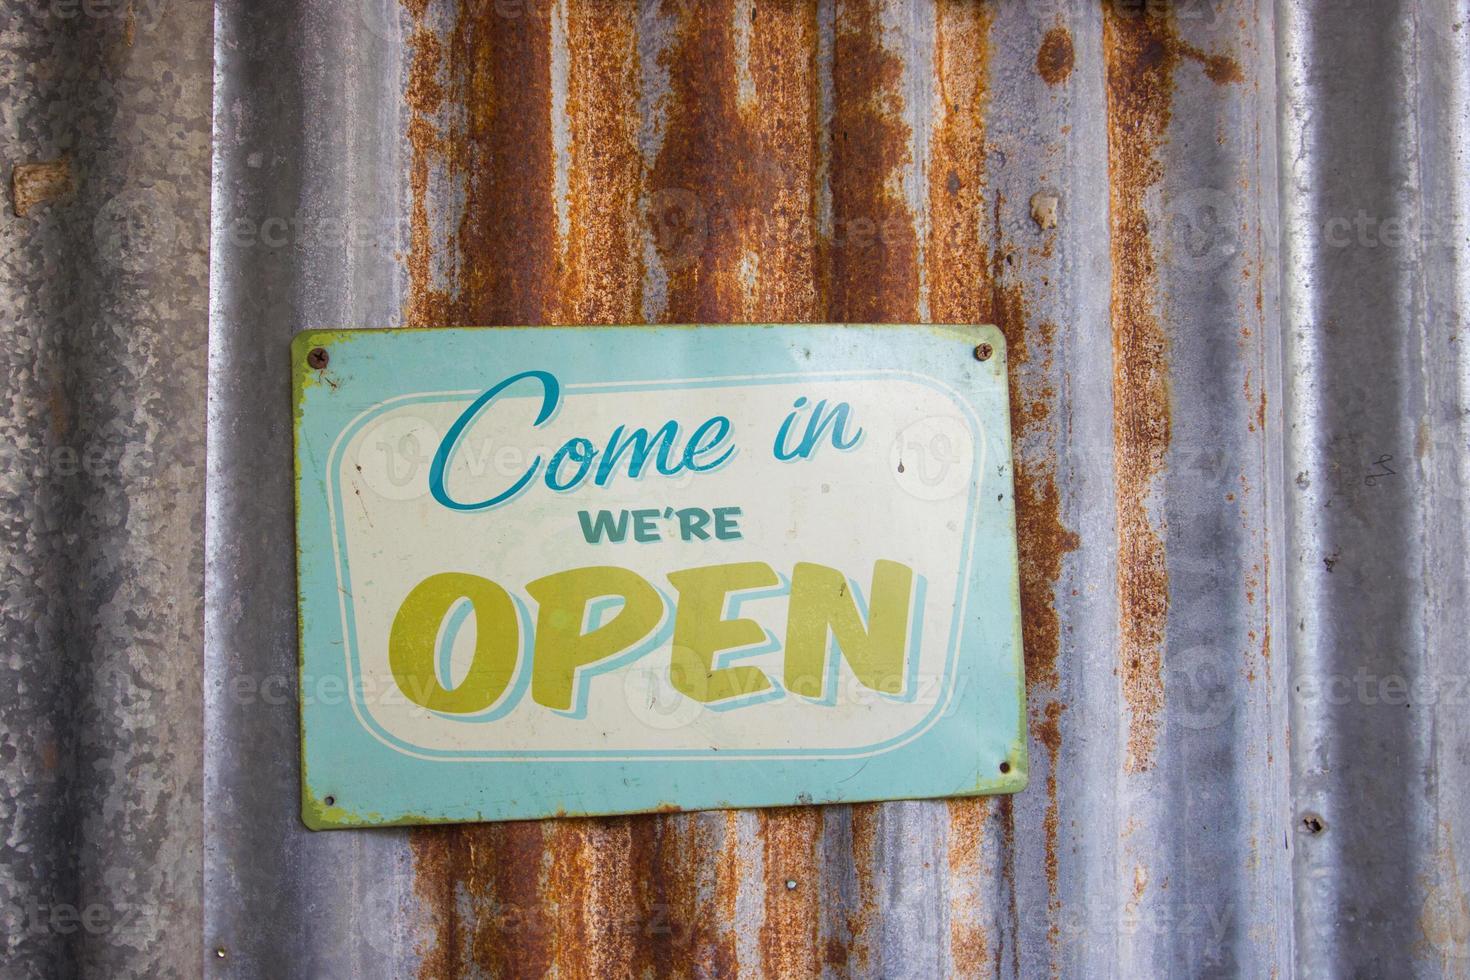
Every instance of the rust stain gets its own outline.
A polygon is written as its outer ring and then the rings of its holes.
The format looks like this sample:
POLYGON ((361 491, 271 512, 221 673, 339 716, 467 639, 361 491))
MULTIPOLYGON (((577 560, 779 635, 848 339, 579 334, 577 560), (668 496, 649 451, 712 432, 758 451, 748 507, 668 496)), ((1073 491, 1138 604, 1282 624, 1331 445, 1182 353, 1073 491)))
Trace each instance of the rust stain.
POLYGON ((1240 65, 1232 56, 1220 54, 1212 55, 1195 46, 1184 42, 1175 38, 1174 44, 1179 54, 1201 65, 1207 78, 1217 85, 1244 83, 1244 75, 1240 65))
POLYGON ((649 177, 651 235, 668 279, 668 303, 663 316, 671 322, 799 321, 813 318, 817 311, 818 243, 814 217, 817 145, 816 8, 799 4, 751 5, 749 15, 733 0, 683 9, 673 44, 660 58, 670 82, 664 140, 649 177), (741 78, 754 89, 742 99, 741 78))
POLYGON ((1159 270, 1150 234, 1146 197, 1164 174, 1157 154, 1170 119, 1173 75, 1180 58, 1171 20, 1163 16, 1129 17, 1109 7, 1105 13, 1103 42, 1106 73, 1113 295, 1112 299, 1115 487, 1118 528, 1118 597, 1120 628, 1120 676, 1130 715, 1125 769, 1133 773, 1152 767, 1163 695, 1162 656, 1169 599, 1164 524, 1149 513, 1148 502, 1162 473, 1171 436, 1167 335, 1154 309, 1159 270))
POLYGON ((881 4, 872 0, 853 0, 839 4, 834 27, 832 82, 834 100, 830 160, 833 239, 829 244, 831 282, 828 315, 835 322, 907 322, 917 318, 919 277, 917 237, 913 213, 895 186, 904 171, 913 163, 910 126, 903 120, 902 60, 883 45, 880 18, 881 4))
POLYGON ((744 294, 743 318, 758 321, 799 321, 817 318, 821 310, 821 247, 816 220, 817 180, 819 169, 819 113, 816 4, 778 2, 751 5, 750 74, 755 88, 755 102, 741 111, 747 125, 753 127, 758 158, 748 165, 754 171, 760 221, 745 239, 743 261, 754 261, 754 286, 744 294))
POLYGON ((850 943, 844 966, 849 975, 866 976, 877 972, 878 957, 874 955, 872 928, 878 916, 879 903, 878 886, 874 873, 878 852, 877 845, 881 804, 866 803, 850 806, 851 861, 855 871, 857 886, 856 904, 849 910, 844 926, 850 943))
POLYGON ((1036 61, 1036 68, 1038 73, 1048 85, 1056 85, 1063 82, 1069 77, 1074 66, 1074 45, 1070 34, 1065 26, 1059 24, 1047 31, 1038 50, 1036 61))
MULTIPOLYGON (((1055 324, 1031 320, 1020 284, 1009 280, 1018 258, 1002 227, 1003 200, 996 194, 987 208, 985 114, 989 101, 988 82, 993 12, 987 6, 948 2, 938 8, 935 65, 940 95, 928 169, 929 237, 925 243, 931 315, 938 322, 995 323, 1007 337, 1017 526, 1025 665, 1030 694, 1032 736, 1047 746, 1049 759, 1044 842, 1050 940, 1054 949, 1060 944, 1057 874, 1058 805, 1055 763, 1060 749, 1059 704, 1048 696, 1057 684, 1062 625, 1053 600, 1066 555, 1079 547, 1079 537, 1062 523, 1053 420, 1055 324)), ((951 847, 965 850, 964 834, 979 835, 989 801, 959 800, 950 802, 951 847)), ((982 960, 989 945, 981 927, 957 920, 951 950, 966 973, 976 973, 974 951, 982 960)), ((1013 875, 1012 853, 1007 846, 1006 874, 1013 875)), ((1013 817, 1008 801, 1002 801, 1007 822, 1013 817)))
POLYGON ((62 157, 55 160, 16 164, 12 171, 12 201, 14 214, 19 217, 27 217, 35 209, 47 202, 69 193, 72 189, 72 177, 69 159, 62 157))
MULTIPOLYGON (((751 5, 748 15, 732 0, 681 9, 671 45, 660 57, 669 79, 663 143, 647 179, 651 206, 649 234, 668 278, 665 318, 674 322, 796 321, 820 319, 821 248, 814 221, 818 140, 815 9, 811 5, 780 3, 751 5), (754 103, 742 98, 741 78, 754 88, 754 103)), ((756 940, 761 964, 736 964, 734 934, 722 937, 713 975, 734 975, 743 968, 771 976, 804 976, 819 972, 821 811, 811 806, 761 811, 757 817, 763 856, 763 921, 756 940)), ((710 923, 732 924, 741 868, 734 851, 716 873, 723 911, 709 913, 710 923)), ((702 853, 694 848, 683 857, 690 867, 700 866, 702 853)), ((733 849, 736 825, 732 815, 727 832, 733 849)), ((673 975, 689 975, 687 965, 673 975)))
POLYGON ((442 156, 444 142, 434 122, 443 105, 444 93, 440 80, 443 63, 442 45, 437 35, 421 26, 416 26, 408 41, 411 53, 405 97, 410 113, 407 136, 410 149, 409 180, 411 198, 410 225, 410 252, 408 257, 409 289, 405 321, 410 326, 431 326, 444 320, 445 297, 432 289, 432 268, 435 243, 431 234, 429 212, 429 177, 431 162, 442 156))
MULTIPOLYGON (((640 320, 645 236, 668 275, 667 320, 912 321, 919 310, 919 243, 914 215, 897 187, 913 163, 899 57, 883 45, 875 0, 839 1, 833 46, 830 159, 821 161, 816 24, 813 4, 664 4, 676 26, 659 65, 669 77, 662 147, 647 170, 637 144, 639 66, 636 15, 613 5, 568 4, 569 234, 557 235, 550 114, 550 23, 544 15, 502 19, 479 3, 441 35, 426 27, 423 0, 405 0, 416 21, 409 89, 412 204, 407 321, 414 324, 640 320), (429 186, 442 172, 466 190, 463 218, 436 229, 429 186), (830 172, 832 237, 817 231, 818 174, 830 172), (668 235, 658 203, 675 205, 689 224, 668 235), (750 14, 748 42, 739 41, 735 19, 750 14), (740 94, 745 76, 755 91, 754 103, 740 94)), ((881 898, 873 877, 879 804, 851 808, 858 900, 846 930, 853 942, 822 942, 822 809, 802 807, 759 812, 763 914, 756 963, 739 963, 733 926, 742 876, 737 813, 664 815, 418 829, 412 835, 420 895, 434 917, 435 935, 425 954, 422 976, 501 975, 812 976, 826 959, 838 972, 870 970, 872 929, 881 898)), ((934 131, 928 180, 928 275, 933 320, 998 323, 1009 339, 1015 439, 1032 438, 1037 448, 1017 455, 1017 495, 1027 667, 1033 685, 1054 686, 1061 630, 1052 595, 1076 536, 1061 523, 1052 438, 1054 326, 1028 322, 1021 287, 1004 281, 1012 250, 1001 244, 998 200, 991 244, 982 241, 990 12, 988 6, 946 1, 937 12, 936 69, 945 113, 934 131)), ((980 864, 987 826, 995 819, 1014 921, 1014 813, 1010 800, 951 802, 951 873, 980 864)), ((980 922, 956 916, 951 925, 952 958, 961 973, 1007 955, 1018 969, 1016 943, 991 939, 980 922)), ((1061 706, 1052 701, 1032 710, 1032 731, 1056 762, 1061 706)), ((1056 785, 1048 775, 1048 907, 1056 909, 1056 785)))
POLYGON ((735 79, 737 54, 732 28, 735 0, 716 0, 697 9, 684 9, 672 45, 659 57, 669 79, 668 110, 664 141, 649 176, 653 241, 668 277, 667 318, 673 322, 721 322, 743 308, 740 275, 743 229, 755 219, 759 183, 747 168, 757 160, 756 139, 740 113, 735 79))
POLYGON ((1044 868, 1048 886, 1048 942, 1054 950, 1060 947, 1060 917, 1061 905, 1058 886, 1059 870, 1058 848, 1059 844, 1059 808, 1057 788, 1058 759, 1062 742, 1060 719, 1066 705, 1053 699, 1042 710, 1038 719, 1033 718, 1033 737, 1045 747, 1048 757, 1048 767, 1046 776, 1047 802, 1043 817, 1044 868))
POLYGON ((982 241, 985 179, 985 112, 989 102, 990 29, 994 14, 989 6, 961 3, 943 3, 937 10, 935 59, 940 111, 933 130, 929 168, 929 236, 925 246, 931 317, 939 323, 989 323, 986 315, 993 307, 988 261, 989 243, 982 241))
POLYGON ((608 955, 598 948, 568 947, 568 957, 594 958, 598 963, 594 976, 623 975, 667 977, 694 974, 726 975, 736 961, 734 938, 727 930, 729 920, 722 918, 723 910, 732 909, 739 880, 729 881, 729 867, 733 861, 738 869, 737 839, 734 824, 710 813, 629 817, 634 845, 629 865, 638 887, 632 905, 619 917, 633 944, 623 955, 608 955))
POLYGON ((636 10, 628 5, 571 3, 567 9, 568 89, 566 112, 570 123, 569 233, 564 244, 564 267, 561 279, 561 320, 572 323, 641 323, 642 247, 642 226, 638 201, 645 168, 637 145, 639 60, 636 38, 636 10))
MULTIPOLYGON (((983 877, 982 847, 993 805, 989 797, 949 800, 947 806, 949 820, 948 853, 951 895, 964 894, 983 877)), ((958 977, 978 977, 984 974, 990 957, 990 938, 981 917, 982 911, 978 903, 967 895, 965 900, 951 903, 950 928, 950 950, 952 973, 958 977)))
POLYGON ((547 912, 555 917, 551 938, 553 967, 558 977, 591 978, 599 975, 603 964, 628 962, 641 938, 621 918, 636 907, 631 857, 633 852, 632 820, 581 819, 561 821, 547 827, 550 868, 548 880, 552 900, 547 912))
POLYGON ((489 3, 462 8, 447 33, 430 42, 431 30, 411 4, 416 21, 408 92, 412 203, 409 306, 405 318, 411 325, 544 323, 555 314, 556 239, 551 122, 550 21, 542 16, 501 17, 489 3), (430 167, 440 165, 450 181, 464 188, 464 208, 448 240, 437 241, 427 198, 430 167), (453 288, 434 282, 433 272, 436 253, 453 288))
POLYGON ((545 852, 542 824, 532 822, 415 829, 410 838, 415 861, 416 892, 434 917, 435 940, 425 952, 420 971, 421 978, 452 978, 466 975, 465 960, 498 976, 542 976, 551 967, 550 919, 541 895, 545 852), (461 895, 476 911, 468 916, 459 915, 461 895))
POLYGON ((763 889, 764 917, 759 933, 760 975, 774 977, 819 976, 820 875, 820 843, 822 836, 822 809, 809 806, 784 810, 767 810, 760 813, 760 834, 764 863, 763 889), (795 882, 796 888, 788 888, 788 882, 795 882))

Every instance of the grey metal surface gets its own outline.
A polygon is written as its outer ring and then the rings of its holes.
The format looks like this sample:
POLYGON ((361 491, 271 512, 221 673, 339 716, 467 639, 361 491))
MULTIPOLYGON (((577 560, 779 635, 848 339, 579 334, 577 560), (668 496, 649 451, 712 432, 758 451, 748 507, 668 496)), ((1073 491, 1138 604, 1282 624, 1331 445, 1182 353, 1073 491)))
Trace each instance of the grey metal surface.
POLYGON ((3 627, 10 684, 0 699, 0 884, 8 976, 205 974, 223 976, 1464 976, 1470 973, 1467 855, 1467 362, 1464 337, 1470 5, 1463 0, 1104 0, 581 3, 577 0, 217 0, 211 60, 207 7, 133 3, 134 21, 62 17, 39 3, 8 7, 0 43, 6 168, 67 158, 66 169, 23 170, 18 193, 55 199, 2 217, 7 382, 3 627), (297 820, 296 664, 287 342, 302 327, 569 322, 847 320, 997 322, 1011 340, 1034 783, 1014 800, 892 804, 311 835, 297 820), (205 478, 203 273, 209 244, 208 464, 205 478), (95 910, 96 928, 56 926, 49 909, 95 910), (213 203, 206 118, 213 93, 213 203))
POLYGON ((140 2, 132 5, 7 3, 0 15, 0 145, 7 195, 0 221, 0 301, 3 305, 4 465, 0 493, 4 542, 0 595, 5 677, 0 702, 0 919, 5 926, 0 975, 19 977, 194 975, 200 959, 203 743, 200 657, 203 644, 203 512, 212 13, 207 6, 140 2))

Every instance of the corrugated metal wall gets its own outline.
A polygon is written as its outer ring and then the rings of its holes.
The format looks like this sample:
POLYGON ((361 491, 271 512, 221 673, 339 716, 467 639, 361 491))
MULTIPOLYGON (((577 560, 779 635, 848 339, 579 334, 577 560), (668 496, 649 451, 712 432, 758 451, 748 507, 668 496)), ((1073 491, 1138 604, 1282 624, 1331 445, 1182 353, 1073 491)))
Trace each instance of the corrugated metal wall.
POLYGON ((0 32, 0 138, 13 187, 2 227, 7 379, 3 614, 8 684, 0 698, 0 877, 9 975, 426 976, 1463 976, 1470 972, 1466 779, 1470 756, 1466 493, 1470 366, 1458 317, 1467 297, 1467 0, 997 0, 668 0, 637 5, 605 0, 219 0, 213 12, 192 1, 13 2, 0 32), (994 321, 1010 340, 1034 782, 1018 797, 312 835, 299 825, 287 340, 306 326, 778 321, 994 321))

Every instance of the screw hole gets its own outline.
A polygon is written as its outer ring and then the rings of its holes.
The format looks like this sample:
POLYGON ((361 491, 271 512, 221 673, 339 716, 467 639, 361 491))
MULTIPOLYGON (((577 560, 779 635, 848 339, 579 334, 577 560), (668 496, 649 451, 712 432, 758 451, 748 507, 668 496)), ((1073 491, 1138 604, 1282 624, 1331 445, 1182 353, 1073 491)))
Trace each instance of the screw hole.
POLYGON ((992 356, 994 352, 993 346, 988 343, 981 343, 974 348, 974 355, 976 359, 983 362, 989 360, 992 356))
POLYGON ((999 765, 999 771, 1003 774, 1008 774, 1011 770, 1011 764, 1007 761, 1002 761, 999 765))
POLYGON ((309 367, 315 370, 323 370, 328 366, 329 360, 329 355, 325 348, 321 347, 315 347, 308 352, 307 357, 307 363, 309 367))
POLYGON ((323 801, 325 805, 330 807, 335 805, 336 801, 334 796, 328 794, 323 801))
POLYGON ((1321 834, 1326 828, 1325 822, 1319 815, 1312 813, 1308 813, 1302 819, 1301 824, 1304 830, 1308 833, 1315 836, 1321 834))

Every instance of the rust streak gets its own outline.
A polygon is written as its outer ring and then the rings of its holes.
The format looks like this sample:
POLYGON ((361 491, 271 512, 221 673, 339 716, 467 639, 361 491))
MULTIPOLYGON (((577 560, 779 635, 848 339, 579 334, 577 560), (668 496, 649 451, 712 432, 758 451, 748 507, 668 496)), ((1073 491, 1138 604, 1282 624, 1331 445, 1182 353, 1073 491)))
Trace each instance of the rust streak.
POLYGON ((408 140, 410 148, 409 186, 412 199, 410 216, 409 293, 404 321, 411 326, 430 326, 442 320, 444 297, 432 289, 432 275, 434 242, 431 234, 429 212, 429 176, 431 164, 443 155, 443 143, 435 121, 443 105, 444 93, 439 79, 443 68, 442 44, 434 33, 420 26, 412 32, 409 42, 411 52, 406 95, 409 108, 408 140))
POLYGON ((838 4, 835 20, 832 81, 834 103, 831 139, 831 187, 833 239, 829 246, 831 283, 828 315, 836 322, 912 322, 917 316, 919 279, 914 215, 895 187, 896 180, 912 163, 911 128, 903 118, 902 60, 883 45, 879 4, 873 0, 847 0, 838 4))
POLYGON ((472 975, 477 968, 498 976, 543 976, 552 964, 549 917, 541 894, 545 851, 542 825, 532 822, 417 828, 410 838, 415 858, 416 890, 434 916, 435 938, 422 960, 420 978, 438 980, 472 975), (473 911, 461 917, 461 896, 473 911))
POLYGON ((673 45, 660 56, 669 78, 668 117, 664 141, 650 175, 654 245, 668 275, 668 302, 665 315, 672 322, 721 322, 740 315, 744 309, 741 275, 744 231, 755 219, 759 182, 749 169, 758 159, 756 140, 739 109, 736 79, 737 55, 732 23, 736 8, 734 0, 719 0, 703 6, 682 8, 673 45))
POLYGON ((807 806, 789 809, 761 811, 760 828, 764 861, 764 917, 759 936, 761 958, 760 975, 773 977, 793 977, 816 976, 822 971, 819 960, 820 886, 819 844, 822 837, 822 809, 807 806))
POLYGON ((487 2, 464 7, 445 36, 436 36, 418 14, 409 84, 412 208, 408 322, 421 325, 539 323, 555 316, 555 212, 552 194, 553 156, 550 115, 550 23, 543 10, 515 18, 501 17, 487 2), (437 229, 435 208, 448 205, 430 200, 429 175, 434 164, 465 191, 464 206, 448 241, 446 229, 437 229), (452 288, 435 282, 434 268, 446 269, 452 288))
POLYGON ((989 103, 988 77, 990 53, 989 35, 993 14, 989 6, 948 2, 938 6, 934 65, 940 97, 931 145, 928 194, 929 226, 926 254, 931 314, 937 323, 986 323, 993 314, 987 244, 981 241, 984 211, 985 163, 985 112, 989 103))
POLYGON ((1175 39, 1174 43, 1180 55, 1200 64, 1207 78, 1217 85, 1244 83, 1244 75, 1240 65, 1232 56, 1220 54, 1212 55, 1191 44, 1175 39))
POLYGON ((857 881, 856 906, 849 909, 845 932, 850 939, 846 965, 848 976, 868 976, 878 972, 879 958, 875 955, 873 929, 879 910, 878 892, 874 872, 878 857, 877 840, 881 804, 854 804, 850 810, 851 840, 851 858, 857 881))
POLYGON ((948 801, 948 856, 951 894, 965 894, 965 901, 951 903, 950 940, 951 968, 954 976, 968 978, 984 975, 990 956, 990 938, 981 917, 984 912, 971 893, 983 876, 982 847, 986 826, 992 811, 992 799, 981 797, 948 801))
POLYGON ((565 261, 561 302, 565 322, 608 324, 641 322, 642 228, 637 205, 644 168, 637 144, 639 60, 636 42, 636 13, 631 6, 570 4, 567 12, 568 82, 567 114, 570 120, 569 235, 564 245, 565 261))
POLYGON ((12 171, 12 203, 14 215, 24 217, 43 204, 70 192, 73 184, 69 159, 63 157, 52 161, 16 164, 12 171))
MULTIPOLYGON (((552 192, 553 156, 550 117, 550 22, 544 15, 500 18, 489 4, 466 5, 444 32, 426 24, 424 3, 405 4, 415 21, 408 84, 411 210, 407 323, 419 326, 544 322, 556 314, 556 221, 552 192), (456 216, 430 183, 437 177, 464 189, 463 211, 456 216)), ((507 976, 576 975, 582 962, 590 976, 596 964, 626 959, 630 936, 610 917, 608 909, 629 909, 632 885, 617 857, 631 852, 633 838, 625 822, 579 821, 560 826, 520 823, 420 828, 412 832, 417 888, 433 918, 434 938, 424 953, 421 977, 454 977, 484 973, 507 976)))
POLYGON ((1174 70, 1180 60, 1172 23, 1166 16, 1124 17, 1110 7, 1103 18, 1107 93, 1113 297, 1115 499, 1118 518, 1118 612, 1120 623, 1120 677, 1131 712, 1125 767, 1131 773, 1152 767, 1163 695, 1162 656, 1169 600, 1164 523, 1150 514, 1148 504, 1158 486, 1171 436, 1167 337, 1154 307, 1159 271, 1150 232, 1146 197, 1164 174, 1157 155, 1170 119, 1174 70))
POLYGON ((742 108, 742 116, 753 129, 758 158, 751 162, 759 222, 755 230, 745 236, 743 262, 753 263, 754 287, 742 312, 747 319, 778 322, 816 319, 820 311, 818 289, 819 242, 815 218, 818 159, 818 105, 816 4, 779 2, 752 5, 750 72, 754 85, 755 102, 742 108))
POLYGON ((1060 718, 1066 706, 1057 700, 1046 703, 1039 720, 1033 720, 1033 736, 1045 747, 1048 757, 1048 767, 1046 776, 1047 802, 1043 817, 1044 855, 1045 869, 1048 885, 1048 942, 1054 950, 1060 947, 1060 920, 1061 904, 1057 885, 1059 870, 1058 848, 1059 842, 1059 805, 1057 787, 1058 759, 1062 741, 1060 718))
MULTIPOLYGON (((1055 324, 1030 319, 1020 283, 1008 281, 1018 258, 1002 227, 1003 200, 997 195, 987 210, 984 194, 986 153, 984 115, 988 103, 990 9, 953 2, 939 7, 936 61, 942 113, 936 121, 929 165, 929 206, 928 275, 932 313, 939 321, 995 323, 1007 337, 1010 362, 1009 381, 1015 463, 1015 492, 1025 663, 1030 694, 1032 736, 1048 748, 1047 801, 1044 839, 1050 933, 1054 946, 1059 941, 1057 868, 1058 808, 1055 772, 1060 745, 1059 704, 1048 700, 1058 681, 1061 625, 1055 606, 1055 591, 1066 555, 1079 547, 1079 537, 1062 523, 1056 466, 1056 437, 1053 415, 1057 397, 1054 381, 1055 324), (988 237, 981 238, 989 210, 988 237)), ((954 823, 983 804, 978 800, 951 803, 952 833, 974 822, 954 823)))

